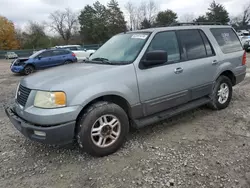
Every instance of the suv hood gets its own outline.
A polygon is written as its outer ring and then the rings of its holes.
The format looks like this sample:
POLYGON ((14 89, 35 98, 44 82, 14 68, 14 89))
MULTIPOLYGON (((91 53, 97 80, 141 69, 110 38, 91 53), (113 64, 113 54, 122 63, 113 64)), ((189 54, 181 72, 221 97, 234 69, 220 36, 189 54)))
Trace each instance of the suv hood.
POLYGON ((30 89, 43 90, 62 90, 66 87, 75 87, 80 84, 86 83, 90 84, 92 82, 100 82, 108 75, 110 71, 115 69, 123 67, 118 65, 113 65, 85 63, 75 63, 73 64, 69 64, 60 66, 41 71, 28 76, 21 80, 20 84, 30 89))

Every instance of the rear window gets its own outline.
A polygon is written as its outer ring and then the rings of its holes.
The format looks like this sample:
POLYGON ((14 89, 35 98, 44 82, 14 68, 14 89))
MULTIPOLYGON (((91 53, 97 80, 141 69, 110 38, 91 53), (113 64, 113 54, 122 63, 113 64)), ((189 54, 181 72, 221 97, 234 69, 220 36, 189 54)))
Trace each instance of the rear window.
POLYGON ((212 33, 217 41, 223 53, 230 53, 239 51, 243 50, 242 46, 239 39, 238 38, 236 34, 233 30, 234 29, 228 28, 212 28, 214 29, 210 29, 212 33))

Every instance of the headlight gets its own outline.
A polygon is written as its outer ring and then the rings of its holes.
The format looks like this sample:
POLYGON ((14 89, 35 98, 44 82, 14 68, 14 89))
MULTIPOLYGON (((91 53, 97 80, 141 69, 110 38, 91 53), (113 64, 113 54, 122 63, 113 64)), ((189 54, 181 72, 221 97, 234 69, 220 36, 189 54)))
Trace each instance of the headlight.
POLYGON ((62 107, 66 106, 66 94, 63 92, 53 92, 41 91, 37 91, 34 102, 34 106, 36 107, 43 108, 55 108, 62 107))

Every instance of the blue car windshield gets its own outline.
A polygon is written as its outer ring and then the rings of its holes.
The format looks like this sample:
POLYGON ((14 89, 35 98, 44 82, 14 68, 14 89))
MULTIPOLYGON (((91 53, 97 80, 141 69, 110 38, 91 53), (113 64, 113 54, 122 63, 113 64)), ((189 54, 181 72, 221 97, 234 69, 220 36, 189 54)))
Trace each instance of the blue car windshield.
POLYGON ((99 61, 103 63, 107 62, 116 63, 114 64, 130 63, 134 61, 136 59, 142 48, 146 42, 150 34, 151 33, 142 32, 140 33, 133 33, 119 34, 115 36, 110 39, 95 52, 89 59, 91 61, 99 61))
POLYGON ((41 54, 41 53, 45 51, 46 50, 41 50, 37 52, 36 52, 29 57, 30 58, 34 58, 41 54))

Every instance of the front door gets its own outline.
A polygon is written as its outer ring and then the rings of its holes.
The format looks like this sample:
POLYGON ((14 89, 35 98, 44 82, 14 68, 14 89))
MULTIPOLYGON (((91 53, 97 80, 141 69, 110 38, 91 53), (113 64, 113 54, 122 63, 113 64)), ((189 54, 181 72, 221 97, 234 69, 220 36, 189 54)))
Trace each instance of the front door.
POLYGON ((35 63, 37 69, 42 69, 50 67, 52 60, 53 62, 52 55, 51 51, 44 51, 46 52, 42 52, 37 58, 36 56, 35 63))
POLYGON ((141 103, 142 103, 144 107, 144 111, 145 115, 153 114, 167 109, 186 102, 190 99, 187 88, 187 83, 185 80, 185 72, 178 68, 180 67, 181 55, 179 48, 177 37, 175 31, 165 31, 156 34, 152 40, 146 52, 157 50, 162 50, 167 51, 168 55, 168 62, 162 65, 149 68, 145 68, 140 64, 137 70, 138 83, 141 103))

